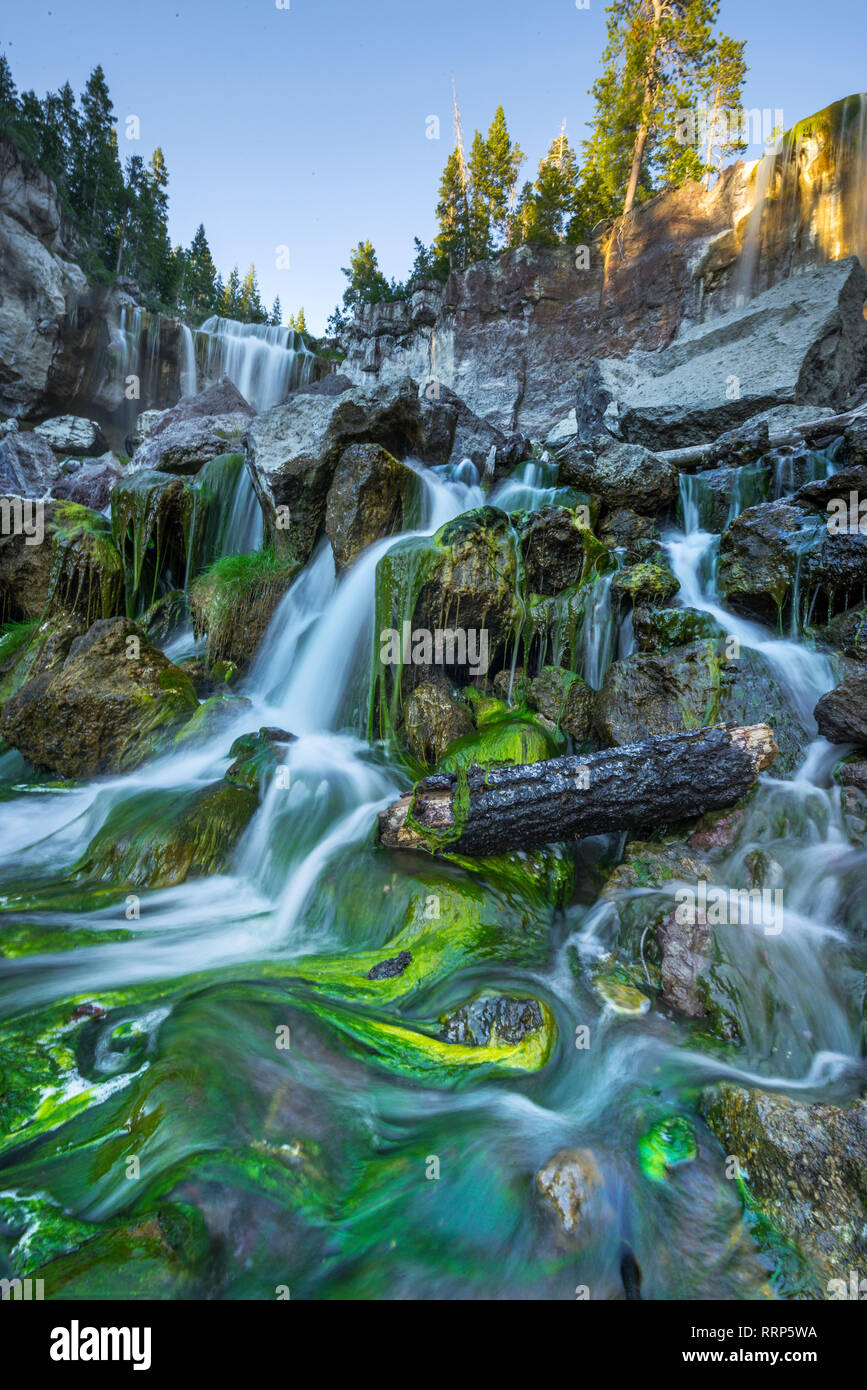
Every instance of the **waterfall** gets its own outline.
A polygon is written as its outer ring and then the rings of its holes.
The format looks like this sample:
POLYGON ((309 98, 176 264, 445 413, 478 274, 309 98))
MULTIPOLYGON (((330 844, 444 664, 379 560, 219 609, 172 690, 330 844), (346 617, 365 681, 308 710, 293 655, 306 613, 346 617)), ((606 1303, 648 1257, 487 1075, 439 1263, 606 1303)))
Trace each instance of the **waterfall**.
POLYGON ((752 297, 755 291, 755 280, 758 263, 765 205, 772 177, 782 145, 782 140, 779 136, 764 154, 755 169, 754 200, 749 216, 734 286, 735 306, 739 307, 752 297))
POLYGON ((263 411, 283 401, 289 391, 306 384, 312 379, 315 357, 306 347, 301 336, 291 329, 261 324, 245 324, 213 315, 203 323, 194 336, 205 385, 227 375, 248 402, 258 411, 263 411))
POLYGON ((196 395, 198 390, 195 346, 192 332, 186 324, 180 323, 181 345, 181 358, 180 363, 181 395, 196 395))

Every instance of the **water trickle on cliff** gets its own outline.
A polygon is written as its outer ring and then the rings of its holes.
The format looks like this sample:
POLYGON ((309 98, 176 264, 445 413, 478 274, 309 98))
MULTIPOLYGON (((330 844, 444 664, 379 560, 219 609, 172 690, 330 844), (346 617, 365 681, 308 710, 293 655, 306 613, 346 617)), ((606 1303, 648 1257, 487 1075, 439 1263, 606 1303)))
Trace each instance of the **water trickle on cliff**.
POLYGON ((227 375, 253 408, 261 412, 283 401, 288 392, 306 384, 312 379, 316 356, 306 348, 302 336, 290 328, 257 324, 245 324, 213 315, 196 331, 195 340, 202 378, 209 383, 227 375))

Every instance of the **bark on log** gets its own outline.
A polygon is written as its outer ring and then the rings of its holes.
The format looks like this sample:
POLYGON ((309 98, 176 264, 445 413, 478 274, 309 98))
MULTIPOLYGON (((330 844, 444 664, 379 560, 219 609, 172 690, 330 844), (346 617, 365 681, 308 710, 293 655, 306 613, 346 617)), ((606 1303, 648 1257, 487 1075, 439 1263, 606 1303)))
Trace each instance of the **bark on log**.
MULTIPOLYGON (((838 434, 848 425, 865 413, 865 406, 849 412, 792 426, 785 430, 768 434, 768 448, 776 448, 801 442, 809 438, 838 434)), ((732 431, 715 442, 658 452, 656 456, 674 463, 678 468, 685 469, 692 467, 711 467, 720 462, 728 455, 732 438, 736 431, 732 431)))
POLYGON ((572 756, 491 770, 471 769, 462 788, 455 774, 433 774, 379 814, 381 842, 390 848, 443 850, 474 856, 577 839, 590 835, 680 822, 710 810, 728 808, 750 789, 760 772, 771 765, 778 751, 772 731, 766 724, 746 727, 721 725, 694 731, 664 735, 587 756, 572 756))

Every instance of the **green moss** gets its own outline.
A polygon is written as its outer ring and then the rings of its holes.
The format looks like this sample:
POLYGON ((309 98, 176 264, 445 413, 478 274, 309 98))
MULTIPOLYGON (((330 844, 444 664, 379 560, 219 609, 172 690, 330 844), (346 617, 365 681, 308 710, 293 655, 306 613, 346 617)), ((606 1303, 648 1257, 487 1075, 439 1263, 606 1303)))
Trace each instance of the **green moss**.
POLYGON ((653 1125, 638 1141, 638 1153, 642 1171, 651 1181, 661 1182, 666 1179, 671 1168, 694 1160, 698 1154, 694 1128, 689 1120, 682 1115, 667 1116, 653 1125))
POLYGON ((529 764, 556 756, 562 750, 563 741, 545 727, 527 710, 506 711, 498 717, 489 717, 474 733, 463 736, 452 744, 437 766, 437 772, 452 772, 467 771, 474 766, 489 769, 499 766, 529 764))
POLYGON ((145 470, 121 481, 111 492, 111 526, 115 544, 123 564, 127 617, 152 607, 162 589, 182 587, 196 549, 193 521, 196 514, 196 490, 189 480, 151 470, 145 470))
POLYGON ((207 636, 209 660, 214 663, 227 660, 243 665, 252 658, 266 630, 278 601, 288 588, 299 568, 295 562, 276 555, 272 549, 224 557, 207 567, 190 588, 190 607, 196 637, 207 636))
POLYGON ((177 749, 207 742, 223 728, 234 723, 249 705, 249 701, 244 698, 220 694, 203 701, 192 717, 175 736, 174 745, 177 749))

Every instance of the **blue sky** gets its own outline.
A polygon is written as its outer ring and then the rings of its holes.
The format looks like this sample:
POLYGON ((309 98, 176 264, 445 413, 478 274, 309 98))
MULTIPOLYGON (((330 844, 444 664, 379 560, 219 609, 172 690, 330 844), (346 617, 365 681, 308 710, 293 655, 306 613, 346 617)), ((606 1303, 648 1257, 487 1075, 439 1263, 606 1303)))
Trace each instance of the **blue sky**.
MULTIPOLYGON (((573 143, 580 141, 593 111, 588 91, 597 73, 606 25, 603 0, 579 11, 574 0, 366 0, 279 0, 291 7, 279 10, 274 0, 149 0, 137 4, 106 0, 27 0, 5 16, 1 38, 19 88, 56 89, 68 77, 78 93, 94 63, 102 62, 119 117, 135 114, 141 119, 141 143, 120 140, 122 155, 163 147, 170 175, 171 235, 185 245, 203 220, 220 270, 255 262, 266 301, 278 294, 286 314, 304 304, 310 329, 320 332, 345 283, 340 273, 352 245, 365 236, 374 241, 385 274, 403 277, 411 264, 413 235, 432 239, 439 176, 451 147, 451 75, 455 75, 467 138, 477 125, 486 130, 497 104, 502 101, 511 130, 529 157, 521 176, 530 175, 565 119, 573 143), (441 139, 426 139, 427 117, 440 117, 441 139), (275 247, 290 246, 290 268, 277 268, 275 247)), ((746 107, 782 108, 786 125, 867 84, 867 27, 861 0, 721 0, 721 29, 747 41, 746 107)))

